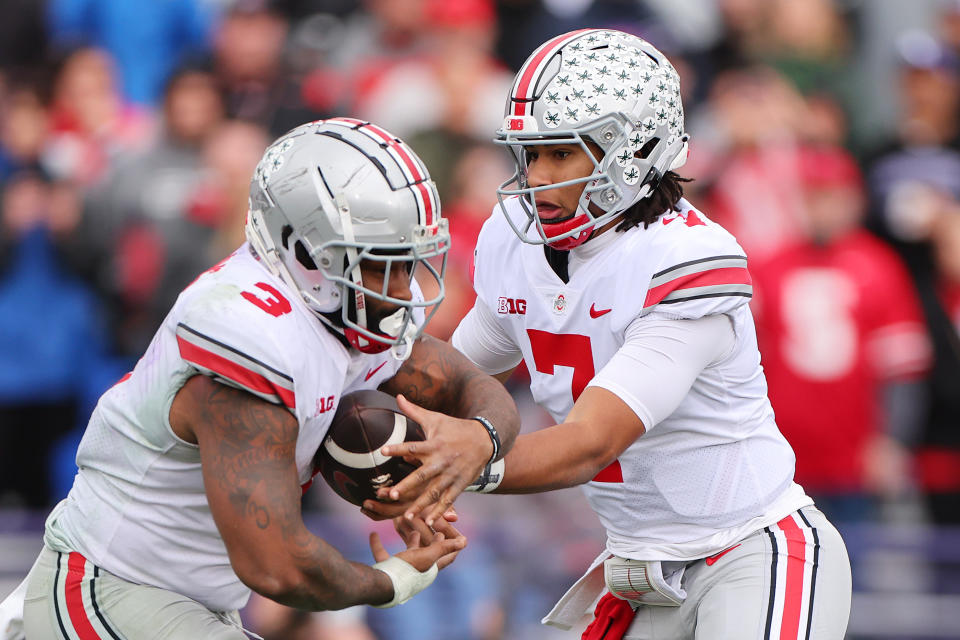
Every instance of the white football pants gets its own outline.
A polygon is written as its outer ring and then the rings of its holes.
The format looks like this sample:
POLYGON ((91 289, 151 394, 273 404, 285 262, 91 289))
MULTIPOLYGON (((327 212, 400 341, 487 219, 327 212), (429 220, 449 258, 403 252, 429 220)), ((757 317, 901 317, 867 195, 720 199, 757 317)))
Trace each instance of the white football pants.
POLYGON ((200 639, 225 640, 247 640, 237 612, 213 612, 194 600, 164 589, 132 583, 117 577, 94 565, 78 553, 59 553, 44 547, 31 573, 24 602, 24 626, 26 637, 32 640, 196 640, 200 639))
POLYGON ((845 544, 834 526, 814 507, 804 507, 772 526, 759 530, 724 552, 688 564, 682 582, 688 598, 678 607, 641 606, 625 636, 627 640, 843 640, 848 621, 852 594, 851 570, 845 544))

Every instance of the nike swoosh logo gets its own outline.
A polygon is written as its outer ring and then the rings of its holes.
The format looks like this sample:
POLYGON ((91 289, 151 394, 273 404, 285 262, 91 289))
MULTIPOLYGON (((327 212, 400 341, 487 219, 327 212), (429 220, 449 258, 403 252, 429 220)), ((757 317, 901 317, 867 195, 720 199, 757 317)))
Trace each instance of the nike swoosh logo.
POLYGON ((706 557, 705 561, 708 566, 711 566, 715 563, 724 555, 742 545, 738 544, 712 556, 706 557))
POLYGON ((387 362, 383 362, 375 368, 369 371, 365 376, 364 381, 369 381, 387 362))
POLYGON ((589 312, 590 317, 595 319, 600 317, 612 311, 612 308, 608 309, 598 310, 595 307, 595 303, 591 305, 589 312))

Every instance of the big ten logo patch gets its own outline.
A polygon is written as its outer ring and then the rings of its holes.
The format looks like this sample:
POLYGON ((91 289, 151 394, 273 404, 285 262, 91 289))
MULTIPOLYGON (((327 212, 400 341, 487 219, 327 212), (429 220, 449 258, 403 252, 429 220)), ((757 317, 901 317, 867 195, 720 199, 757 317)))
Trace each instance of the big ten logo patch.
POLYGON ((498 314, 510 314, 525 315, 527 304, 526 300, 522 299, 516 299, 504 297, 500 297, 498 301, 498 314))
POLYGON ((331 396, 317 398, 316 401, 315 411, 312 417, 316 417, 322 414, 332 410, 335 408, 335 395, 329 395, 331 396))

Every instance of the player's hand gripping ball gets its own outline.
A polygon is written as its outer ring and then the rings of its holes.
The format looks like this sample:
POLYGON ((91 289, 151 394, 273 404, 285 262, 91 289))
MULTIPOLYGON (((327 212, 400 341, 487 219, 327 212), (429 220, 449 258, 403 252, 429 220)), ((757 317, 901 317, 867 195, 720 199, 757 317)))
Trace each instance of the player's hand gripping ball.
POLYGON ((394 397, 376 390, 363 390, 344 395, 340 402, 328 432, 314 459, 314 466, 338 495, 358 506, 368 499, 376 499, 376 491, 381 487, 396 484, 416 467, 399 457, 388 457, 380 453, 380 448, 388 444, 399 444, 406 441, 421 441, 426 438, 421 426, 404 415, 400 410, 394 397))

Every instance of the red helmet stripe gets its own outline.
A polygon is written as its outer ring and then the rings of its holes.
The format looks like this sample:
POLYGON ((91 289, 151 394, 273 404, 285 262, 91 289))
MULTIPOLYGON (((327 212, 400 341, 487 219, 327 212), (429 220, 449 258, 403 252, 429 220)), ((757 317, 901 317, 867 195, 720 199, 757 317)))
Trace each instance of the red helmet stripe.
POLYGON ((589 31, 596 31, 593 29, 581 29, 557 36, 540 47, 520 71, 512 96, 512 115, 519 116, 526 115, 526 102, 522 101, 529 99, 530 87, 534 85, 534 80, 542 70, 542 65, 552 54, 569 41, 589 31))
POLYGON ((387 144, 388 148, 397 152, 414 181, 424 180, 424 172, 416 161, 406 152, 404 143, 381 128, 372 124, 368 124, 360 129, 371 132, 375 134, 387 144))
POLYGON ((399 159, 398 163, 411 180, 414 193, 418 202, 423 202, 424 224, 428 226, 434 224, 434 216, 435 206, 430 191, 423 182, 426 178, 426 171, 407 150, 405 143, 381 128, 375 125, 367 123, 360 130, 374 134, 386 143, 388 152, 392 151, 399 159))
POLYGON ((369 132, 374 134, 388 144, 393 144, 397 139, 396 137, 378 126, 371 123, 365 123, 365 126, 361 128, 366 132, 369 132))
POLYGON ((418 182, 413 186, 420 192, 424 205, 424 210, 425 216, 424 225, 429 226, 433 224, 433 204, 428 190, 423 182, 418 182))

